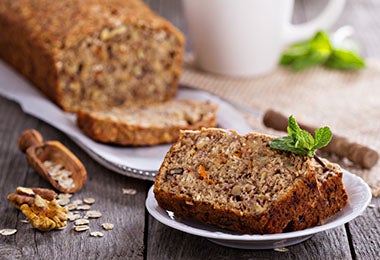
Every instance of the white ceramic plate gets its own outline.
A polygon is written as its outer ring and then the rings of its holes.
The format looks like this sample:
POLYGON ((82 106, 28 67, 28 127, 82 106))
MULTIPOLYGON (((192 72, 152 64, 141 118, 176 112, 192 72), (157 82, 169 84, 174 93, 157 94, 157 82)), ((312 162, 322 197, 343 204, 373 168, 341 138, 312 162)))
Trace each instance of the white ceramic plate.
POLYGON ((293 245, 304 241, 317 233, 340 226, 350 221, 360 215, 366 208, 370 202, 372 196, 368 185, 359 177, 344 170, 343 179, 348 195, 348 204, 339 212, 328 219, 324 225, 314 227, 299 231, 278 234, 260 235, 255 235, 243 234, 223 229, 213 226, 201 223, 193 220, 182 218, 176 218, 172 212, 166 211, 159 207, 153 193, 153 185, 149 191, 146 203, 146 207, 150 214, 161 223, 181 231, 206 238, 215 243, 229 247, 245 249, 266 249, 283 247, 293 245))
MULTIPOLYGON (((74 114, 64 112, 49 100, 38 90, 6 64, 0 61, 0 95, 15 101, 20 104, 24 112, 34 116, 46 122, 60 130, 70 137, 94 159, 104 166, 114 171, 130 177, 142 179, 154 180, 156 172, 159 168, 170 145, 160 145, 148 147, 121 147, 99 143, 92 140, 82 133, 75 123, 76 119, 74 114)), ((219 127, 229 129, 234 129, 243 134, 252 130, 243 117, 232 105, 219 97, 204 91, 184 87, 180 87, 175 99, 208 100, 218 105, 217 123, 219 127)))

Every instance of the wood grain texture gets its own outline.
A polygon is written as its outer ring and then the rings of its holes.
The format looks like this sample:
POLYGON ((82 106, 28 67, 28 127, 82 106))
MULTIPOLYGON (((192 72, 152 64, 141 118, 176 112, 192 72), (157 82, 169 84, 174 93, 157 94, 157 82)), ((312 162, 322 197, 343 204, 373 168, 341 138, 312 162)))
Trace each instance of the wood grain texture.
MULTIPOLYGON (((96 163, 64 134, 41 121, 24 114, 16 103, 0 98, 0 228, 15 228, 19 231, 13 236, 0 236, 0 259, 147 259, 151 260, 162 259, 376 259, 380 254, 380 198, 375 198, 371 201, 376 207, 367 209, 363 215, 343 226, 317 234, 303 243, 288 247, 289 251, 284 253, 268 250, 242 250, 229 248, 217 245, 206 239, 181 232, 168 227, 153 219, 145 210, 146 191, 152 183, 122 176, 112 172, 96 163), (18 185, 29 186, 50 187, 48 182, 39 177, 28 165, 24 155, 17 148, 17 139, 22 130, 34 128, 41 132, 46 140, 59 140, 79 157, 88 171, 88 180, 83 189, 76 194, 73 199, 82 199, 88 197, 94 197, 96 201, 92 208, 103 212, 102 218, 90 221, 91 231, 99 230, 106 234, 103 238, 90 237, 89 232, 79 233, 72 230, 72 222, 66 230, 42 233, 21 222, 25 217, 10 205, 6 198, 18 185), (115 227, 112 231, 102 231, 100 224, 104 222, 114 223, 115 227), (122 195, 122 188, 135 188, 138 192, 135 196, 122 195)), ((380 58, 378 48, 380 41, 380 0, 348 0, 344 12, 333 30, 347 24, 352 25, 356 31, 354 38, 361 46, 365 57, 380 58)), ((186 34, 186 28, 180 0, 145 0, 158 13, 169 19, 186 34)), ((299 23, 312 19, 323 7, 327 1, 303 0, 296 0, 295 13, 292 22, 299 23)), ((186 50, 190 50, 189 43, 186 50)))
POLYGON ((149 225, 148 246, 147 259, 153 259, 157 260, 164 259, 319 259, 323 255, 327 259, 350 259, 351 256, 348 241, 345 230, 343 226, 335 229, 317 234, 303 243, 287 247, 288 252, 278 252, 270 249, 266 250, 243 250, 224 247, 213 243, 207 239, 188 234, 184 234, 180 231, 175 230, 155 221, 151 218, 149 225))
POLYGON ((13 236, 0 236, 0 258, 67 259, 109 259, 113 258, 132 259, 143 259, 144 247, 145 212, 144 205, 146 190, 146 182, 122 176, 108 170, 97 164, 63 134, 55 129, 40 121, 24 114, 17 104, 0 97, 1 125, 0 137, 1 141, 0 150, 1 154, 0 159, 0 228, 15 228, 19 231, 13 236), (6 198, 7 194, 13 192, 17 186, 40 187, 51 188, 49 183, 43 179, 29 167, 24 155, 17 149, 17 139, 20 133, 29 128, 34 128, 41 132, 46 140, 59 140, 69 149, 74 152, 86 167, 88 174, 88 180, 83 189, 76 193, 72 199, 83 199, 90 196, 97 200, 91 209, 102 211, 103 217, 90 221, 90 231, 101 231, 106 235, 102 238, 90 237, 88 231, 80 233, 74 231, 72 222, 68 222, 68 228, 60 231, 44 232, 37 231, 28 224, 19 221, 26 218, 17 210, 12 207, 6 198), (122 194, 122 188, 132 188, 137 190, 137 194, 133 196, 122 194), (109 222, 115 225, 114 229, 110 231, 104 231, 100 225, 105 222, 109 222))

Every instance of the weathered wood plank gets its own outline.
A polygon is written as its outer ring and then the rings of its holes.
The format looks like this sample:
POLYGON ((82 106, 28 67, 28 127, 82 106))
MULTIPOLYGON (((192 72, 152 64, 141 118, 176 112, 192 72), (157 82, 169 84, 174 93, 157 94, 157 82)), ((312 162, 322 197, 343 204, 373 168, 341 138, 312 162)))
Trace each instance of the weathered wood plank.
POLYGON ((136 259, 143 259, 144 247, 145 212, 144 205, 146 189, 146 182, 126 177, 112 172, 99 165, 88 156, 63 134, 50 126, 38 120, 23 114, 18 105, 12 102, 0 97, 1 124, 0 139, 0 195, 0 228, 18 228, 18 233, 10 237, 0 236, 0 256, 7 258, 64 259, 108 259, 113 258, 136 259), (49 183, 36 174, 27 164, 25 157, 17 148, 17 138, 22 131, 29 128, 36 128, 42 133, 46 140, 59 140, 78 156, 85 166, 88 172, 88 180, 83 189, 74 195, 73 199, 81 199, 93 196, 96 200, 93 209, 101 211, 103 215, 100 219, 91 220, 90 225, 91 231, 102 231, 106 235, 102 238, 90 237, 89 232, 77 233, 72 229, 73 223, 69 223, 68 228, 60 231, 42 232, 37 231, 28 224, 19 221, 26 218, 20 212, 13 208, 5 197, 18 186, 27 186, 50 187, 49 183), (134 196, 122 195, 122 188, 135 188, 139 192, 134 196), (103 231, 100 225, 105 222, 114 223, 115 227, 112 231, 103 231))
POLYGON ((354 251, 355 259, 373 259, 373 256, 380 256, 380 197, 372 199, 373 208, 367 208, 363 215, 348 223, 348 233, 350 234, 354 251))
POLYGON ((279 252, 272 250, 245 250, 229 248, 217 245, 204 238, 199 237, 181 232, 168 227, 158 222, 151 217, 149 223, 148 247, 147 259, 153 259, 157 260, 164 259, 318 259, 322 256, 326 259, 350 259, 351 257, 348 241, 344 226, 331 230, 317 234, 305 242, 292 246, 286 247, 290 250, 287 252, 279 252))

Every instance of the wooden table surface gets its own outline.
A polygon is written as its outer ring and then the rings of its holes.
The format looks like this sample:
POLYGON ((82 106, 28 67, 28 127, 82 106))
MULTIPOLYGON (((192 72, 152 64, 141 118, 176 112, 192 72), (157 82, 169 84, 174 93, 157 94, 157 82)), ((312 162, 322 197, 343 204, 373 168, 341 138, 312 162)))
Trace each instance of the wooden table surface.
MULTIPOLYGON (((19 231, 13 236, 0 236, 0 259, 112 259, 116 258, 129 259, 333 259, 380 259, 380 198, 372 198, 373 208, 368 208, 363 215, 348 223, 328 231, 319 233, 301 244, 288 247, 289 252, 279 252, 272 250, 242 250, 229 248, 217 245, 205 239, 175 230, 160 223, 150 216, 145 209, 146 194, 152 182, 126 177, 106 169, 93 160, 64 134, 43 122, 23 113, 19 105, 0 96, 0 228, 15 228, 19 231), (92 220, 91 226, 93 230, 101 230, 100 223, 109 222, 115 225, 113 230, 105 232, 104 238, 90 237, 88 233, 80 233, 73 231, 72 224, 65 230, 43 233, 35 230, 28 224, 23 223, 24 216, 12 207, 5 197, 19 186, 28 186, 49 187, 49 184, 36 174, 28 165, 23 154, 17 148, 17 139, 22 130, 34 128, 41 132, 46 140, 59 140, 78 156, 88 170, 88 180, 84 188, 73 196, 76 200, 91 197, 97 199, 92 208, 101 211, 103 215, 100 219, 92 220), (137 195, 126 195, 122 193, 122 188, 132 188, 137 191, 137 195)), ((356 29, 355 39, 361 44, 365 57, 380 58, 379 48, 380 44, 380 0, 348 0, 344 12, 333 29, 348 24, 356 29)), ((186 33, 183 19, 180 0, 147 0, 153 9, 170 20, 186 33)), ((311 17, 323 7, 325 1, 296 1, 294 22, 301 22, 311 17)))

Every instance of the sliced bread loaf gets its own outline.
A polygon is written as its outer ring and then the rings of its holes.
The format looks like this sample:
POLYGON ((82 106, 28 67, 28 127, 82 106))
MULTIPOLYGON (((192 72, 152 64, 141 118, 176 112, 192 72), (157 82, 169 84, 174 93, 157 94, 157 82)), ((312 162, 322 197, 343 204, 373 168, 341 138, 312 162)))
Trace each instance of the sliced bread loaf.
POLYGON ((228 131, 214 128, 197 131, 182 131, 180 137, 167 154, 155 180, 154 193, 160 207, 172 211, 178 216, 194 218, 203 222, 245 233, 256 233, 260 234, 284 232, 298 230, 321 224, 323 219, 339 210, 345 205, 347 198, 342 182, 340 168, 334 165, 327 173, 310 158, 270 148, 268 144, 273 137, 255 133, 240 135, 234 131, 228 131), (327 183, 336 188, 323 190, 327 183), (334 210, 325 210, 328 205, 334 210))
POLYGON ((66 111, 75 112, 82 108, 97 109, 133 104, 143 102, 147 103, 170 100, 176 93, 182 69, 182 60, 185 44, 183 34, 166 20, 156 14, 142 0, 62 0, 58 1, 44 0, 12 0, 10 1, 0 1, 0 58, 7 62, 27 78, 47 96, 66 111))
POLYGON ((162 103, 156 103, 148 105, 133 106, 125 108, 115 108, 99 111, 80 110, 77 114, 77 124, 86 135, 95 140, 100 142, 134 146, 152 145, 175 142, 179 135, 181 129, 199 129, 203 127, 216 127, 216 119, 217 105, 211 103, 207 101, 181 100, 179 101, 170 101, 162 103))

